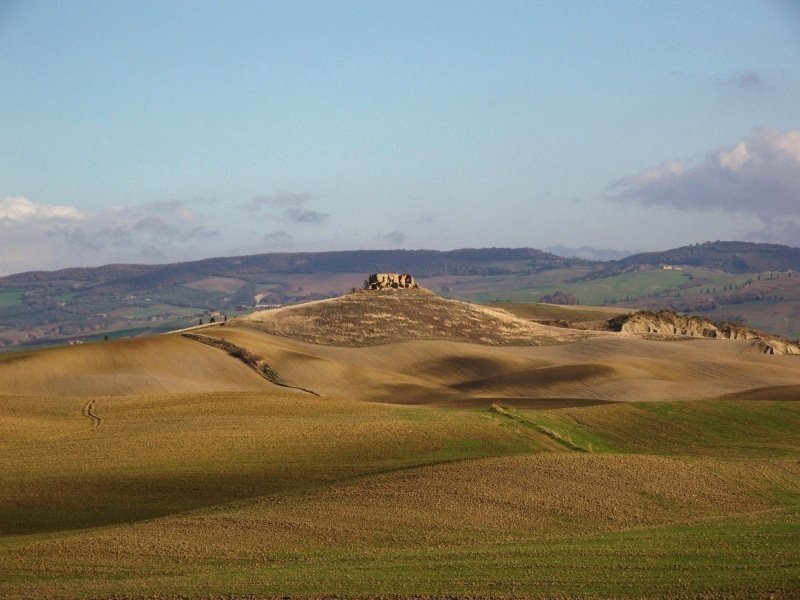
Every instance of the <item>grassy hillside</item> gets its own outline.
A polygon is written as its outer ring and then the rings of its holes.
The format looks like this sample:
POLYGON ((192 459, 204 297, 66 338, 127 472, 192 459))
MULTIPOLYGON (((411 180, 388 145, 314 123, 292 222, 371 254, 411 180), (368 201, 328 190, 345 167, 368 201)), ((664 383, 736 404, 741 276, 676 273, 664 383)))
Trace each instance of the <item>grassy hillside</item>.
MULTIPOLYGON (((200 329, 201 338, 191 339, 175 334, 4 354, 0 358, 0 378, 4 394, 29 395, 120 396, 185 392, 287 390, 278 383, 297 388, 296 392, 391 403, 487 407, 497 401, 518 407, 563 406, 602 402, 702 399, 774 386, 800 385, 797 356, 760 356, 757 341, 688 339, 672 336, 655 336, 579 330, 545 326, 500 310, 437 298, 429 293, 365 294, 264 312, 200 329), (218 340, 216 348, 202 342, 218 340)), ((581 316, 607 315, 608 310, 555 309, 581 316)))
MULTIPOLYGON (((700 267, 683 267, 682 271, 664 270, 659 267, 619 273, 610 271, 602 278, 583 279, 579 276, 587 271, 579 268, 570 271, 556 270, 524 276, 471 278, 463 277, 441 277, 423 281, 424 285, 446 296, 489 304, 493 306, 535 304, 556 293, 570 294, 590 310, 597 306, 627 310, 649 310, 670 309, 701 316, 710 320, 739 322, 760 330, 794 339, 800 338, 800 278, 787 272, 774 272, 732 274, 700 267)), ((547 320, 540 308, 529 308, 532 319, 547 320)), ((524 310, 517 306, 514 311, 524 310)))
POLYGON ((800 568, 796 560, 800 505, 800 401, 741 400, 603 406, 542 411, 495 409, 466 410, 381 405, 274 393, 252 392, 96 398, 90 416, 85 413, 86 398, 8 397, 0 398, 0 527, 0 595, 11 597, 308 597, 315 596, 620 597, 795 597, 800 587, 800 568))
MULTIPOLYGON (((472 300, 483 302, 498 300, 537 302, 547 295, 557 292, 573 294, 582 305, 594 305, 613 304, 653 297, 676 297, 696 294, 708 288, 717 288, 721 294, 723 288, 743 285, 746 281, 757 278, 756 273, 732 274, 700 268, 688 267, 681 271, 654 269, 640 270, 618 274, 613 274, 600 279, 576 280, 570 276, 549 280, 539 277, 529 280, 528 284, 508 289, 500 288, 469 294, 472 300)), ((454 285, 450 288, 452 293, 459 293, 463 292, 462 285, 454 285)))
POLYGON ((620 306, 652 309, 667 308, 700 315, 712 320, 737 322, 765 331, 779 333, 791 339, 800 339, 800 278, 792 273, 773 272, 752 275, 743 281, 729 281, 721 286, 719 280, 715 286, 706 284, 676 292, 648 298, 638 298, 633 301, 620 304, 620 306))
POLYGON ((746 458, 753 455, 781 457, 800 454, 800 437, 786 434, 788 430, 796 429, 800 432, 800 415, 797 410, 799 398, 794 387, 795 401, 782 403, 779 389, 765 395, 764 391, 736 394, 736 400, 717 400, 686 402, 650 402, 537 411, 507 411, 509 416, 528 426, 544 431, 567 446, 590 452, 639 453, 697 456, 724 454, 730 458, 746 458), (752 402, 743 400, 759 395, 763 398, 778 397, 777 401, 752 402))
POLYGON ((620 314, 628 312, 626 308, 574 305, 561 305, 544 303, 510 302, 494 302, 489 305, 528 319, 538 321, 547 321, 592 322, 609 319, 620 314))

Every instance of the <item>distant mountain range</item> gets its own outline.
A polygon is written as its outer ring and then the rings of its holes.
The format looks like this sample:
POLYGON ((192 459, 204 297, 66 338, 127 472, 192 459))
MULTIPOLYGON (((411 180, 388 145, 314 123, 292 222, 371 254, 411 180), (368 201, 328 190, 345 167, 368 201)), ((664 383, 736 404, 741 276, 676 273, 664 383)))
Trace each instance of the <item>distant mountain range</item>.
MULTIPOLYGON (((134 335, 176 328, 202 320, 247 312, 257 305, 286 304, 334 296, 360 286, 369 272, 411 272, 427 287, 443 294, 479 302, 504 297, 533 302, 558 290, 569 291, 580 303, 619 302, 633 299, 629 287, 617 286, 619 293, 598 296, 599 283, 640 271, 650 271, 647 282, 661 299, 673 288, 683 291, 690 283, 658 272, 665 265, 683 265, 733 274, 800 270, 800 249, 786 246, 740 242, 711 242, 660 252, 642 253, 607 262, 565 257, 531 248, 491 248, 444 251, 422 250, 374 250, 308 253, 281 253, 219 258, 162 265, 123 264, 21 273, 0 278, 0 348, 18 348, 48 343, 134 335)), ((795 326, 791 324, 762 328, 792 336, 795 326)), ((779 301, 790 302, 784 282, 779 301)), ((650 288, 645 287, 634 292, 648 299, 650 288)), ((735 315, 740 322, 749 318, 741 310, 735 315)), ((705 274, 695 280, 695 285, 710 280, 705 274)))

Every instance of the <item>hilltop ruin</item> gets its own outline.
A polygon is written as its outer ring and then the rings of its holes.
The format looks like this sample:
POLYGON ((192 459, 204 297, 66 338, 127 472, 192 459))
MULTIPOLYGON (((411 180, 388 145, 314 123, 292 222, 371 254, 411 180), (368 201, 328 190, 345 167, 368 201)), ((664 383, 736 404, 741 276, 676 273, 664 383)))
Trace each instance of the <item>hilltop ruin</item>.
POLYGON ((409 288, 419 288, 419 285, 411 274, 407 273, 397 274, 399 273, 375 273, 369 275, 365 283, 364 289, 372 290, 409 288))

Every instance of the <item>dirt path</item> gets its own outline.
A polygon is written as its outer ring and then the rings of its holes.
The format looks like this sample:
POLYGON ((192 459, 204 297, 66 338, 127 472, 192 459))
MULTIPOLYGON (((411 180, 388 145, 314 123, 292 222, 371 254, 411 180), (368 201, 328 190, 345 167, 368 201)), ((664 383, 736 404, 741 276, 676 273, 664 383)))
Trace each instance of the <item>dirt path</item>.
POLYGON ((100 426, 102 422, 102 418, 96 415, 94 411, 95 409, 95 404, 96 400, 92 399, 87 402, 83 407, 81 411, 82 416, 89 418, 92 422, 92 429, 100 426))

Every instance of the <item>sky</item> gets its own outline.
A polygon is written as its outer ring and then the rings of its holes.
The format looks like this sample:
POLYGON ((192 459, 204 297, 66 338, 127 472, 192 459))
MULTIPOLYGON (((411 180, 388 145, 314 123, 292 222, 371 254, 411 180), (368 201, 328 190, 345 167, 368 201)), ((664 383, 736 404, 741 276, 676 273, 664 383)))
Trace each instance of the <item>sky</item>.
POLYGON ((435 1, 236 2, 0 0, 0 273, 123 262, 156 263, 253 253, 391 248, 534 247, 588 247, 611 250, 657 250, 716 239, 800 243, 800 0, 435 1))

